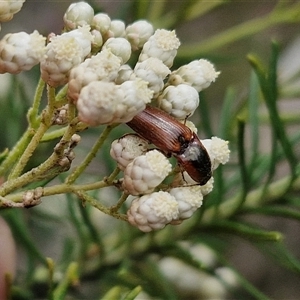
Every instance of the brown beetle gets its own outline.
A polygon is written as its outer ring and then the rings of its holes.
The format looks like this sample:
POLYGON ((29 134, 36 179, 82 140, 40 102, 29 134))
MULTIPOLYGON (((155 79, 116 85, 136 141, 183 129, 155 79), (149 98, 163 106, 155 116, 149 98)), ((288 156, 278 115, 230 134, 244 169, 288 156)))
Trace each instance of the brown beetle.
POLYGON ((211 177, 211 161, 207 151, 195 133, 191 131, 188 127, 158 108, 147 106, 146 109, 134 117, 127 125, 144 138, 153 144, 165 153, 173 155, 177 160, 179 164, 191 177, 195 181, 202 185, 204 185, 211 177))

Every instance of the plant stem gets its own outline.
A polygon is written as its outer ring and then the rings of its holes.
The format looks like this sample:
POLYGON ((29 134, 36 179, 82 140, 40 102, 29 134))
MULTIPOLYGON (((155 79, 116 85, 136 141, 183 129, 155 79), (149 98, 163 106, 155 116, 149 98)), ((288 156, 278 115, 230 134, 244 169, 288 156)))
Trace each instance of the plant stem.
POLYGON ((68 184, 72 184, 80 175, 86 168, 90 163, 96 155, 98 151, 103 144, 109 134, 113 128, 117 126, 118 124, 107 125, 106 127, 96 142, 93 146, 91 150, 87 155, 81 164, 67 177, 66 181, 68 184))
MULTIPOLYGON (((43 197, 55 195, 60 194, 65 194, 75 192, 79 190, 84 191, 89 191, 111 186, 112 184, 107 182, 106 180, 101 180, 101 181, 85 184, 77 185, 73 185, 65 183, 60 184, 48 187, 44 187, 42 193, 43 197)), ((18 202, 22 201, 23 196, 24 192, 20 192, 18 193, 13 194, 5 196, 5 199, 9 201, 18 202)))
POLYGON ((28 122, 32 128, 37 128, 39 124, 38 112, 39 112, 40 105, 43 91, 44 91, 45 83, 40 77, 40 79, 36 89, 32 107, 29 110, 27 116, 28 122))
POLYGON ((104 213, 112 216, 118 219, 124 220, 125 221, 127 220, 127 216, 122 214, 120 214, 103 205, 94 198, 89 195, 83 191, 81 190, 76 190, 75 193, 82 201, 87 202, 91 205, 104 213))
MULTIPOLYGON (((8 178, 11 179, 17 178, 21 174, 28 162, 31 157, 38 146, 44 134, 48 129, 51 125, 51 121, 53 113, 55 108, 54 104, 55 100, 55 89, 48 86, 48 105, 46 109, 42 112, 42 120, 39 127, 38 128, 33 137, 21 156, 15 167, 10 174, 8 178)), ((34 128, 31 129, 34 130, 34 128)))
POLYGON ((25 150, 30 141, 34 135, 34 131, 32 128, 28 128, 26 131, 11 151, 9 151, 8 155, 4 161, 2 163, 0 167, 0 175, 4 175, 7 171, 11 169, 14 164, 16 163, 21 155, 25 150))
MULTIPOLYGON (((50 178, 64 171, 64 167, 59 164, 60 159, 63 157, 65 147, 67 147, 70 140, 72 136, 77 130, 76 124, 78 123, 78 119, 76 117, 70 124, 64 135, 60 141, 55 148, 55 150, 52 154, 47 160, 37 167, 32 169, 24 174, 15 178, 11 178, 3 184, 0 188, 0 195, 4 196, 12 191, 22 187, 27 184, 36 181, 47 178, 50 178)), ((25 152, 30 147, 28 146, 25 152)))

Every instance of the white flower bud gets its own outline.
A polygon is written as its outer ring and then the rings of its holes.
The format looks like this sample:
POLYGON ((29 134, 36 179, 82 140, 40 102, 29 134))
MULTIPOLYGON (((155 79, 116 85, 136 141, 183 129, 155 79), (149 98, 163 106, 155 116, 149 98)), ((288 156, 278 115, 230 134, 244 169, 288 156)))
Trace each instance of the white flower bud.
POLYGON ((176 219, 178 215, 178 204, 174 197, 166 192, 160 191, 151 194, 145 195, 139 198, 133 200, 129 209, 127 213, 129 223, 137 227, 142 231, 147 232, 154 230, 158 230, 163 228, 174 219, 176 219))
POLYGON ((128 164, 124 171, 124 176, 123 187, 126 192, 132 195, 138 195, 142 194, 151 193, 166 177, 170 173, 172 166, 167 158, 162 153, 157 150, 152 150, 143 155, 139 156, 135 158, 132 162, 128 164))
POLYGON ((111 53, 110 49, 106 49, 91 57, 87 59, 83 62, 71 70, 70 75, 68 87, 68 95, 72 100, 76 102, 79 96, 81 89, 85 86, 94 81, 113 81, 117 77, 121 62, 120 58, 111 53))
POLYGON ((180 45, 180 41, 176 36, 175 31, 170 31, 163 29, 158 29, 148 40, 144 45, 142 49, 141 53, 139 57, 139 61, 143 61, 150 57, 155 57, 163 61, 166 66, 170 68, 173 64, 173 61, 177 53, 177 49, 178 49, 180 45))
POLYGON ((145 109, 147 103, 151 102, 152 97, 154 93, 148 87, 148 83, 141 79, 137 78, 136 80, 126 81, 119 86, 123 93, 123 97, 122 104, 126 109, 126 113, 119 114, 119 118, 118 122, 125 123, 131 121, 134 116, 145 109))
POLYGON ((201 188, 198 184, 194 186, 186 186, 182 187, 172 188, 169 192, 176 200, 178 202, 178 206, 179 212, 178 219, 185 219, 190 218, 195 211, 202 205, 203 196, 201 192, 201 188))
POLYGON ((110 24, 109 30, 108 30, 107 34, 107 38, 114 37, 125 37, 125 23, 123 21, 119 20, 112 20, 110 24))
POLYGON ((93 41, 93 37, 90 31, 90 27, 89 25, 85 25, 76 29, 62 34, 62 36, 71 37, 75 38, 78 43, 82 49, 82 54, 84 58, 90 54, 91 50, 91 44, 93 41))
POLYGON ((221 72, 216 72, 214 67, 212 63, 205 59, 198 60, 194 60, 188 64, 181 67, 177 70, 173 71, 170 76, 168 82, 171 85, 187 84, 192 86, 199 92, 204 89, 208 87, 218 76, 221 72))
POLYGON ((34 33, 29 34, 22 32, 11 34, 6 34, 0 42, 0 73, 9 73, 16 74, 24 70, 29 70, 35 65, 39 63, 43 56, 46 50, 45 44, 46 38, 41 35, 36 31, 32 32, 34 33))
POLYGON ((239 286, 239 282, 237 274, 231 269, 228 267, 220 267, 215 270, 215 272, 221 280, 231 287, 237 287, 239 286))
POLYGON ((118 72, 118 75, 116 79, 115 78, 115 83, 120 84, 121 84, 126 81, 133 80, 135 80, 137 77, 131 67, 127 64, 121 66, 118 72))
POLYGON ((94 29, 90 31, 92 32, 91 33, 93 37, 92 46, 92 53, 98 53, 101 48, 103 44, 103 39, 101 34, 98 30, 94 29))
POLYGON ((215 266, 217 262, 217 257, 215 252, 212 248, 207 245, 203 243, 197 243, 195 244, 191 243, 187 243, 185 248, 189 251, 195 260, 199 261, 199 263, 206 268, 211 268, 215 266))
POLYGON ((86 86, 81 89, 77 103, 78 115, 80 120, 92 126, 96 126, 102 124, 108 124, 113 123, 115 118, 118 102, 122 102, 122 94, 115 84, 111 82, 97 81, 93 81, 86 86))
POLYGON ((160 108, 168 113, 174 117, 178 119, 184 119, 188 116, 191 116, 199 105, 199 95, 195 88, 185 84, 181 84, 177 86, 169 86, 165 88, 161 94, 158 99, 160 108))
POLYGON ((101 32, 102 36, 105 36, 107 33, 110 27, 111 21, 110 17, 107 14, 103 13, 99 13, 95 15, 92 21, 92 28, 97 30, 101 32))
POLYGON ((146 103, 150 102, 153 93, 147 88, 147 83, 140 79, 133 81, 127 81, 120 85, 110 82, 98 81, 94 81, 81 89, 77 103, 78 113, 80 120, 92 126, 95 126, 103 124, 122 123, 129 122, 136 114, 145 109, 146 103))
POLYGON ((210 193, 213 189, 214 181, 214 177, 211 177, 207 182, 205 185, 200 186, 201 190, 201 192, 203 195, 204 196, 210 193))
POLYGON ((198 130, 196 126, 193 122, 189 120, 184 119, 180 121, 182 122, 181 123, 185 124, 187 127, 191 129, 191 131, 192 131, 197 134, 198 130))
POLYGON ((229 161, 230 151, 228 145, 229 142, 224 140, 217 137, 213 137, 210 139, 201 140, 202 143, 206 149, 210 157, 212 164, 213 170, 215 170, 219 165, 220 164, 225 164, 229 161))
POLYGON ((200 272, 195 268, 186 264, 181 260, 177 258, 171 257, 163 257, 159 262, 159 267, 164 276, 180 291, 184 294, 188 295, 193 294, 195 299, 204 299, 208 300, 217 299, 221 300, 223 298, 210 298, 200 297, 199 292, 202 288, 203 273, 200 272))
POLYGON ((137 63, 134 69, 134 73, 140 78, 141 78, 146 81, 149 82, 149 88, 154 91, 154 94, 156 94, 160 91, 161 91, 164 85, 164 81, 163 81, 170 72, 169 68, 159 59, 157 58, 151 57, 141 62, 137 63))
POLYGON ((83 2, 72 3, 68 8, 64 15, 63 19, 65 24, 65 26, 68 30, 72 30, 81 26, 87 25, 91 25, 94 15, 94 11, 92 7, 87 3, 82 1, 83 2))
MULTIPOLYGON (((178 174, 173 183, 175 183, 174 186, 183 186, 198 185, 198 183, 192 179, 186 171, 185 171, 182 173, 178 174)), ((212 176, 207 182, 206 184, 201 186, 199 185, 201 192, 202 195, 204 196, 211 192, 213 189, 214 179, 212 176)))
POLYGON ((110 154, 113 159, 117 161, 118 167, 122 170, 124 170, 128 164, 134 160, 134 158, 135 158, 141 155, 145 154, 148 148, 148 142, 137 135, 135 134, 126 134, 126 135, 114 141, 111 145, 110 154))
POLYGON ((13 15, 20 11, 22 7, 25 0, 4 0, 0 1, 0 22, 5 22, 10 21, 13 17, 13 15))
POLYGON ((103 48, 104 49, 110 49, 112 53, 121 59, 122 64, 125 64, 129 59, 131 55, 131 46, 129 42, 124 38, 119 37, 117 38, 110 38, 104 43, 103 48))
POLYGON ((56 87, 64 84, 68 82, 69 76, 71 69, 80 64, 89 53, 90 53, 91 49, 92 36, 89 30, 89 26, 85 26, 78 29, 68 32, 64 33, 61 35, 52 37, 50 42, 47 46, 47 50, 46 54, 44 58, 41 62, 41 67, 40 65, 42 79, 51 86, 56 87))
POLYGON ((133 50, 134 51, 139 49, 142 48, 145 43, 153 34, 154 30, 152 24, 145 20, 139 20, 126 27, 126 37, 127 39, 130 43, 133 50))

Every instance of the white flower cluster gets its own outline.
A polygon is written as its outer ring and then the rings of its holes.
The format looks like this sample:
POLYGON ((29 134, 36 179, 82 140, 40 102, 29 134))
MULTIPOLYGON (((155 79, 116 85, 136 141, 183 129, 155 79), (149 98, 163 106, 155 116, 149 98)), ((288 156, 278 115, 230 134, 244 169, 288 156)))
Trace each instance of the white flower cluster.
POLYGON ((46 48, 46 52, 40 64, 42 79, 51 86, 56 87, 64 84, 68 82, 70 72, 72 68, 82 62, 86 56, 90 54, 91 48, 91 43, 93 38, 90 32, 90 27, 86 25, 68 32, 66 32, 60 35, 50 37, 50 41, 46 48))
MULTIPOLYGON (((32 35, 23 32, 6 35, 0 42, 0 73, 16 73, 27 70, 40 62, 41 77, 49 86, 58 87, 68 83, 68 96, 77 106, 80 120, 92 126, 121 122, 125 123, 131 120, 134 116, 145 108, 147 103, 154 100, 164 110, 178 119, 183 119, 193 114, 199 103, 199 91, 207 87, 217 78, 218 74, 211 63, 202 59, 190 63, 176 70, 170 71, 180 44, 175 32, 163 29, 154 30, 153 26, 145 20, 139 20, 127 26, 120 20, 112 20, 106 13, 99 13, 95 14, 93 9, 87 2, 81 1, 70 5, 63 17, 65 26, 64 31, 61 35, 49 34, 47 46, 44 38, 36 30, 32 35), (126 65, 133 53, 139 51, 138 61, 134 66, 126 65)), ((19 1, 5 1, 0 6, 4 15, 15 13, 23 2, 19 1)))
POLYGON ((6 73, 17 74, 24 70, 28 70, 39 63, 43 56, 46 50, 45 45, 46 38, 45 38, 36 31, 32 32, 34 33, 28 34, 24 32, 6 34, 0 41, 0 74, 6 73))
POLYGON ((111 145, 110 155, 111 155, 113 159, 117 161, 118 167, 123 171, 124 171, 127 165, 131 162, 137 157, 146 153, 148 148, 148 142, 138 136, 139 135, 133 134, 126 134, 126 135, 114 141, 111 145))
MULTIPOLYGON (((150 150, 149 145, 145 140, 136 135, 126 135, 112 143, 110 152, 113 159, 115 159, 119 167, 124 173, 122 184, 124 191, 134 196, 140 196, 133 200, 129 209, 127 212, 128 220, 131 224, 137 227, 142 231, 147 232, 160 229, 169 224, 175 225, 179 224, 184 220, 190 218, 197 209, 202 206, 203 197, 212 191, 214 180, 212 176, 204 186, 197 185, 185 172, 178 178, 173 181, 173 187, 165 191, 155 192, 155 188, 157 188, 169 174, 171 170, 171 166, 167 158, 160 152, 156 150, 150 150)), ((228 148, 228 142, 219 138, 213 137, 214 138, 205 140, 211 160, 215 169, 219 164, 224 164, 228 161, 230 152, 228 148)))
MULTIPOLYGON (((195 132, 196 128, 186 118, 192 115, 199 105, 199 92, 209 86, 219 75, 212 64, 205 59, 195 60, 175 70, 171 69, 180 44, 175 32, 163 29, 154 30, 153 26, 145 20, 139 20, 127 26, 120 20, 113 20, 105 13, 96 13, 88 3, 82 1, 70 5, 64 16, 64 31, 61 35, 50 34, 47 39, 35 31, 31 35, 23 32, 6 35, 0 42, 0 73, 16 73, 27 70, 40 63, 41 77, 50 86, 55 88, 67 84, 67 96, 77 107, 79 120, 91 126, 129 122, 151 102, 175 118, 183 122, 195 132)), ((177 224, 189 217, 201 206, 204 196, 213 189, 213 177, 203 186, 188 186, 189 178, 184 174, 184 179, 175 180, 171 187, 157 193, 158 186, 171 174, 172 166, 166 156, 161 151, 148 149, 148 142, 135 137, 125 136, 112 144, 111 154, 124 174, 122 181, 122 189, 129 194, 137 196, 128 212, 129 222, 144 231, 162 228, 167 224, 177 224)), ((228 161, 229 157, 228 143, 217 138, 202 141, 208 152, 214 169, 228 161)), ((11 4, 10 8, 5 10, 0 6, 0 12, 15 13, 12 5, 13 1, 3 1, 11 4)), ((65 111, 62 109, 60 116, 55 119, 56 124, 63 124, 65 111)), ((14 1, 20 5, 21 1, 14 1)))
POLYGON ((13 15, 20 11, 22 7, 25 0, 4 0, 0 1, 0 22, 5 22, 10 21, 13 17, 13 15))

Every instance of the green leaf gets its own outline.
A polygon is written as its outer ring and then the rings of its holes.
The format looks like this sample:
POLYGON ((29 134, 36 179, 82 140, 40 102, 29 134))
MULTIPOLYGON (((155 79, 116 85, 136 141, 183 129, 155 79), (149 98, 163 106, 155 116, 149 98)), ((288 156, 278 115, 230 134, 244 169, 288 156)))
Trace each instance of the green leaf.
MULTIPOLYGON (((235 270, 234 271, 234 272, 238 280, 239 285, 253 297, 253 299, 262 300, 269 300, 270 298, 265 295, 249 282, 245 277, 235 270)), ((237 292, 237 296, 236 299, 241 299, 237 292)), ((233 270, 232 267, 231 269, 233 270)))
POLYGON ((219 120, 218 133, 221 138, 226 140, 231 139, 229 135, 235 122, 235 118, 233 118, 234 112, 233 110, 234 104, 236 100, 236 92, 234 88, 230 87, 228 88, 227 88, 222 107, 221 114, 219 120))
POLYGON ((269 69, 267 71, 266 69, 259 59, 252 55, 248 55, 248 59, 253 68, 257 75, 263 95, 266 105, 269 111, 270 120, 272 125, 271 129, 272 129, 278 140, 280 142, 286 156, 290 165, 291 172, 294 179, 296 175, 296 166, 298 161, 293 151, 292 147, 285 131, 284 125, 280 117, 277 107, 276 103, 278 94, 277 89, 277 75, 276 77, 277 68, 278 52, 279 52, 277 44, 273 43, 272 48, 272 56, 269 69))
MULTIPOLYGON (((179 298, 177 296, 173 286, 171 285, 161 273, 155 261, 151 259, 146 256, 143 260, 136 260, 134 265, 132 266, 131 275, 135 277, 135 281, 131 281, 134 286, 138 285, 142 286, 144 291, 150 295, 155 297, 159 297, 163 299, 170 300, 175 300, 179 298)), ((121 278, 125 279, 128 277, 124 273, 121 278)))
POLYGON ((3 216, 5 218, 9 224, 15 238, 26 251, 29 258, 36 260, 45 265, 47 265, 47 261, 46 259, 37 247, 35 242, 32 238, 24 220, 23 216, 22 211, 14 209, 15 210, 11 210, 4 213, 3 216))
POLYGON ((257 78, 254 73, 253 71, 251 74, 250 80, 249 95, 248 99, 249 121, 249 125, 251 129, 251 160, 250 166, 249 173, 252 173, 253 169, 252 168, 257 160, 258 156, 259 134, 259 112, 258 114, 259 108, 259 100, 260 96, 259 91, 260 93, 259 84, 257 78))
POLYGON ((124 300, 134 300, 142 290, 142 287, 140 286, 138 286, 136 287, 127 294, 124 298, 124 300))
POLYGON ((204 15, 221 5, 223 5, 229 2, 228 0, 220 0, 210 1, 194 0, 193 2, 192 0, 185 14, 186 15, 185 20, 186 21, 190 21, 194 19, 199 18, 204 15))
POLYGON ((201 103, 201 110, 200 107, 198 108, 197 112, 199 112, 201 119, 201 126, 206 135, 207 136, 211 137, 213 135, 213 131, 211 125, 211 115, 208 107, 207 102, 205 98, 205 94, 204 93, 200 93, 201 103))
POLYGON ((107 300, 105 299, 114 300, 118 300, 122 299, 122 287, 120 286, 114 286, 101 297, 102 300, 107 300))
POLYGON ((246 213, 257 214, 285 217, 285 218, 292 219, 299 221, 300 221, 300 212, 299 208, 295 207, 288 207, 284 205, 279 205, 275 206, 272 204, 271 206, 267 206, 249 209, 244 210, 246 213))
POLYGON ((282 240, 282 235, 280 232, 263 230, 251 224, 243 222, 234 221, 226 220, 220 221, 215 221, 206 227, 207 230, 211 229, 220 233, 228 233, 239 236, 246 239, 253 241, 274 241, 278 242, 278 241, 282 240))
POLYGON ((300 260, 295 257, 286 247, 283 242, 277 242, 275 243, 258 243, 256 244, 263 254, 266 254, 270 256, 274 261, 274 262, 295 273, 299 275, 300 275, 300 260))
POLYGON ((78 283, 79 278, 78 275, 78 265, 76 262, 72 262, 68 267, 68 268, 64 277, 60 282, 53 292, 53 300, 62 300, 66 299, 66 295, 69 287, 72 286, 76 286, 78 283))
POLYGON ((245 155, 246 155, 245 144, 245 139, 244 135, 245 129, 245 122, 242 120, 238 120, 238 142, 237 140, 238 146, 238 154, 240 170, 241 181, 242 187, 241 186, 242 194, 240 200, 236 208, 237 209, 242 206, 246 199, 246 196, 250 188, 250 182, 248 174, 248 172, 246 164, 246 160, 245 155))

